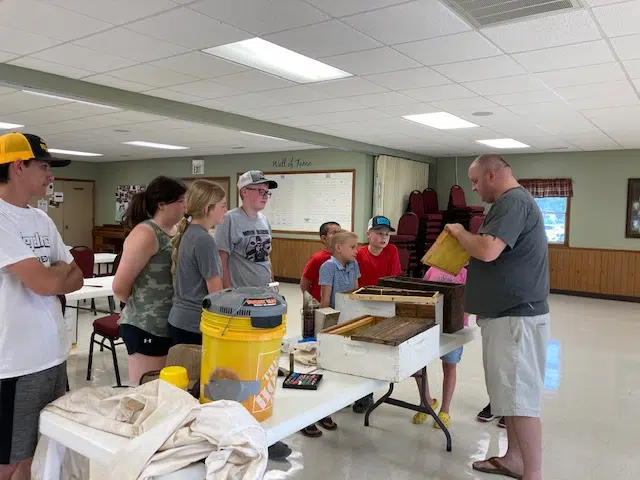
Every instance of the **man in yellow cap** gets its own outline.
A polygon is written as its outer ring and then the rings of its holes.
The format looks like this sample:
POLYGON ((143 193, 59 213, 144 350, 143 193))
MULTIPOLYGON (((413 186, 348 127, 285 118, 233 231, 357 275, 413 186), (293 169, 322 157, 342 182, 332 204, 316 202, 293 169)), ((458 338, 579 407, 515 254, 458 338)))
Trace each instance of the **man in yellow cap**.
POLYGON ((45 197, 47 185, 54 181, 51 168, 67 166, 71 161, 52 158, 43 140, 32 134, 10 133, 0 136, 0 479, 30 479, 31 462, 37 442, 39 414, 43 407, 65 393, 67 380, 66 363, 70 348, 60 301, 57 296, 77 290, 83 286, 83 275, 71 256, 53 222, 43 211, 29 207, 28 203, 34 197, 45 197))

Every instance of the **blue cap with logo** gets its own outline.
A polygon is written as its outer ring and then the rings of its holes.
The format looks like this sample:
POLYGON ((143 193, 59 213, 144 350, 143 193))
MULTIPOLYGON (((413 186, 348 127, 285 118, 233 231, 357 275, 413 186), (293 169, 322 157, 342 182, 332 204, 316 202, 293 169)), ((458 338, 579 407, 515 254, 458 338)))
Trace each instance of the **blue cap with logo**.
POLYGON ((368 225, 368 230, 376 229, 381 228, 387 228, 391 232, 397 231, 391 226, 391 222, 387 217, 383 216, 374 216, 369 220, 368 225))

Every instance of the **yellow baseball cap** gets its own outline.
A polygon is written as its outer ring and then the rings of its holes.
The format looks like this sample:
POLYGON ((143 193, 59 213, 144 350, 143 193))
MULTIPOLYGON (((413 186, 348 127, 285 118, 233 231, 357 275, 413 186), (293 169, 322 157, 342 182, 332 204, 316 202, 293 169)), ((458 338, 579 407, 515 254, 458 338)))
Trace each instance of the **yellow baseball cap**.
POLYGON ((0 164, 6 164, 21 160, 29 160, 34 159, 48 162, 53 167, 64 167, 69 165, 72 161, 68 160, 57 159, 51 156, 45 143, 41 138, 35 135, 26 133, 13 132, 0 136, 0 164))

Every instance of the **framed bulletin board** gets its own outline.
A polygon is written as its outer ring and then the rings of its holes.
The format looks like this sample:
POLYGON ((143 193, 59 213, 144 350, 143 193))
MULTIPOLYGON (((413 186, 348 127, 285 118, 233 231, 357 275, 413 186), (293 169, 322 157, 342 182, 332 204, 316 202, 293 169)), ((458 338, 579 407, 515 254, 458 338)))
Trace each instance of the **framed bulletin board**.
MULTIPOLYGON (((354 222, 355 188, 355 170, 330 170, 328 171, 279 172, 264 172, 266 178, 278 182, 278 188, 272 191, 272 195, 263 212, 271 223, 273 231, 278 233, 317 234, 320 226, 327 221, 337 221, 344 229, 353 230, 354 222)), ((241 204, 238 191, 238 206, 241 204)))

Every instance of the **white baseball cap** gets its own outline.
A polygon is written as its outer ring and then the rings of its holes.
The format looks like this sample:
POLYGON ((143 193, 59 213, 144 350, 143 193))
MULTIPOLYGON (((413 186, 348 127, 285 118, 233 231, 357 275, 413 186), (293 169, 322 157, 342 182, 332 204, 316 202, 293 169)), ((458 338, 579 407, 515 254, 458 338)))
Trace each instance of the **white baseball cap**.
POLYGON ((239 177, 237 184, 237 188, 241 189, 251 185, 260 185, 265 184, 270 189, 276 189, 278 186, 277 182, 270 180, 266 179, 262 171, 255 170, 251 170, 246 172, 239 177))

